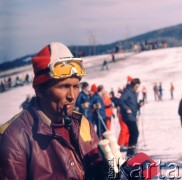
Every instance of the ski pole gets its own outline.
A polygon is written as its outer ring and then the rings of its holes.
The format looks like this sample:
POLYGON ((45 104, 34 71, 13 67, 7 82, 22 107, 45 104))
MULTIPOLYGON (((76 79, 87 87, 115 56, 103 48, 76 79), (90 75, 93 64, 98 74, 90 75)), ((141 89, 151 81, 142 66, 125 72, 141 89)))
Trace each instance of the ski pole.
POLYGON ((96 111, 99 118, 99 119, 104 127, 106 131, 108 130, 102 117, 100 114, 99 109, 96 110, 96 111))
MULTIPOLYGON (((143 120, 144 118, 141 119, 142 127, 142 136, 143 138, 144 146, 146 146, 145 139, 144 131, 143 120)), ((145 113, 145 108, 143 106, 143 110, 142 117, 145 113)))

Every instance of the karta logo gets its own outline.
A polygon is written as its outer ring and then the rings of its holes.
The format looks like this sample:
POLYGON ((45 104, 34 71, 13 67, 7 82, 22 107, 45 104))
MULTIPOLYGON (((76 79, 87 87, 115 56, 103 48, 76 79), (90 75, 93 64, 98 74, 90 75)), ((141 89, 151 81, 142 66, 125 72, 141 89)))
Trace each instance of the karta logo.
POLYGON ((157 165, 160 167, 160 174, 158 175, 159 179, 181 179, 180 172, 180 168, 179 164, 173 162, 169 163, 162 163, 161 160, 159 160, 157 165))
POLYGON ((131 166, 131 162, 128 162, 131 160, 127 160, 120 168, 118 165, 119 172, 117 173, 115 173, 114 168, 114 159, 109 161, 109 167, 108 178, 110 179, 114 179, 129 180, 127 179, 137 180, 160 179, 173 179, 178 180, 176 179, 181 179, 181 177, 179 173, 180 167, 177 163, 162 163, 160 159, 158 162, 159 163, 151 162, 150 160, 146 160, 142 162, 138 163, 133 163, 131 166))

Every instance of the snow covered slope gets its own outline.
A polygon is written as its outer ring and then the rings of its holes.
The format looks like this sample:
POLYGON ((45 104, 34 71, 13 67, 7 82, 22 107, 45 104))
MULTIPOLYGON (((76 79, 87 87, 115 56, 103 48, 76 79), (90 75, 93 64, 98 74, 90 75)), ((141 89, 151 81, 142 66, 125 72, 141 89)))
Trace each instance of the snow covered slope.
MULTIPOLYGON (((119 87, 123 87, 126 83, 127 75, 140 78, 142 82, 141 86, 146 85, 148 92, 148 103, 141 109, 142 113, 138 121, 140 132, 138 147, 138 151, 143 151, 150 155, 156 159, 160 159, 164 162, 171 162, 182 163, 182 130, 179 117, 177 113, 179 101, 180 101, 182 93, 182 48, 170 48, 168 49, 164 49, 142 52, 131 56, 126 59, 113 63, 109 63, 109 71, 100 71, 103 58, 99 60, 88 61, 84 60, 87 72, 87 76, 83 78, 83 81, 87 81, 91 84, 103 84, 109 92, 112 87, 116 92, 119 87), (156 82, 162 82, 164 91, 164 96, 163 101, 157 102, 154 100, 153 89, 153 84, 156 82), (175 87, 174 96, 174 100, 170 100, 170 93, 169 89, 172 81, 175 87)), ((20 111, 19 106, 28 94, 33 95, 34 92, 30 84, 0 94, 0 125, 20 111)), ((112 129, 114 129, 117 137, 120 129, 117 118, 113 120, 112 129)))

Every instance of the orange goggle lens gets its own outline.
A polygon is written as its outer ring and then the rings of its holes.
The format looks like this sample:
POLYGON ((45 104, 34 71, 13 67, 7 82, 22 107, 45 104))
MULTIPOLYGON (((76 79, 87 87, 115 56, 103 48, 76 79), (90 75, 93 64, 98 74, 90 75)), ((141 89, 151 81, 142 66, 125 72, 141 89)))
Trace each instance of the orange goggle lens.
POLYGON ((85 72, 83 67, 81 61, 62 61, 55 63, 53 67, 51 67, 50 72, 51 73, 49 73, 51 77, 56 79, 65 78, 73 76, 82 77, 85 75, 85 72))

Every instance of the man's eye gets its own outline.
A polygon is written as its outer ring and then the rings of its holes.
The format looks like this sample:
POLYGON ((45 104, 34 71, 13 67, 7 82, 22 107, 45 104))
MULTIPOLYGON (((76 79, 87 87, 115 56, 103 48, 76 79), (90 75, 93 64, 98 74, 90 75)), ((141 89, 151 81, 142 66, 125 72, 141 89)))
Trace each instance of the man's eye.
POLYGON ((78 88, 79 90, 80 86, 78 85, 76 85, 73 87, 77 89, 78 88))
POLYGON ((69 88, 69 85, 61 85, 57 87, 61 89, 65 88, 69 88))

